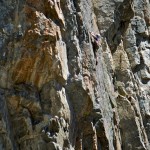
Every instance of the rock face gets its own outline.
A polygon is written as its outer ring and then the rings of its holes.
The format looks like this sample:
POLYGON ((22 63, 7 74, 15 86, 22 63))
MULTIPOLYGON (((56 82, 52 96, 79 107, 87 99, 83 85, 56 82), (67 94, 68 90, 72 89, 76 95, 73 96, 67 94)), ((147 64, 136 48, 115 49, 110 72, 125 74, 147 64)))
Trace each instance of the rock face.
POLYGON ((0 150, 104 150, 150 150, 150 46, 150 2, 147 0, 6 0, 8 1, 0 0, 0 104, 0 150), (90 32, 101 33, 100 45, 98 51, 95 51, 91 37, 90 32))

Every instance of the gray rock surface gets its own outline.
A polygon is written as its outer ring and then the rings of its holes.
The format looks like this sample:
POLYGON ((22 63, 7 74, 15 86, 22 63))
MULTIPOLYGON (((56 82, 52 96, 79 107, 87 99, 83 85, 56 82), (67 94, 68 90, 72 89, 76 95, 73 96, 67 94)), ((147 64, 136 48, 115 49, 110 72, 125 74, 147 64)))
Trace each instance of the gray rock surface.
POLYGON ((150 150, 150 46, 150 2, 147 0, 25 0, 0 0, 0 104, 0 150, 104 150, 150 150), (101 35, 98 50, 95 49, 90 32, 101 35))

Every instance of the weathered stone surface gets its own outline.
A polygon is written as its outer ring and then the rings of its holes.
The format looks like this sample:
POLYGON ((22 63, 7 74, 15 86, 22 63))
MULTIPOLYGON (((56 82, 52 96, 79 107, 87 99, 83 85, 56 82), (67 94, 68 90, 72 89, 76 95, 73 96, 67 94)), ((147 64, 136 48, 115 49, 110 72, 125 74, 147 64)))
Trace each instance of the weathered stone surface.
POLYGON ((150 45, 149 41, 150 29, 150 2, 147 0, 42 0, 6 0, 8 1, 0 0, 0 104, 0 149, 5 150, 106 150, 150 150, 150 45), (90 32, 99 33, 101 34, 99 49, 96 51, 91 40, 90 32))

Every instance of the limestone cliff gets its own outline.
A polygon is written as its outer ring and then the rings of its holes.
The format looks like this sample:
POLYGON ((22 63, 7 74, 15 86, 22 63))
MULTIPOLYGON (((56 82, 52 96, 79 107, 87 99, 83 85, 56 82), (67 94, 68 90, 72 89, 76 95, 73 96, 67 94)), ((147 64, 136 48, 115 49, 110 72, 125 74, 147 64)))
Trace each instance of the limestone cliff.
POLYGON ((0 0, 0 150, 150 150, 150 47, 150 4, 149 0, 0 0), (98 58, 97 65, 90 33, 90 32, 101 35, 101 44, 96 54, 98 58))

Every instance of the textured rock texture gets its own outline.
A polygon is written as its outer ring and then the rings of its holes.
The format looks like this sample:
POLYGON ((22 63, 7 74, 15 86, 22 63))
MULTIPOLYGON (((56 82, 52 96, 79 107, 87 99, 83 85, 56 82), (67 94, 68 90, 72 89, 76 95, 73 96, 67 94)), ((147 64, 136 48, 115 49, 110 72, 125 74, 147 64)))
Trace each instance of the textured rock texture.
POLYGON ((0 150, 150 150, 150 2, 147 0, 5 0, 0 0, 0 150), (98 64, 96 65, 94 50, 90 35, 90 31, 101 34, 101 44, 96 54, 98 58, 98 64))

